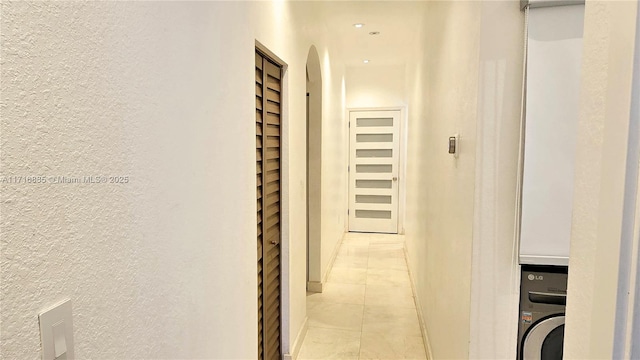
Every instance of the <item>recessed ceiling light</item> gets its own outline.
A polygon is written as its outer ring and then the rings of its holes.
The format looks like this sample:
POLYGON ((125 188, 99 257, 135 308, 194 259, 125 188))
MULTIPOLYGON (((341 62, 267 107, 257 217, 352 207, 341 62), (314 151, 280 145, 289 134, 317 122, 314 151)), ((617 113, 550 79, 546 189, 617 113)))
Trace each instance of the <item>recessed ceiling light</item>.
POLYGON ((370 60, 366 59, 362 61, 364 62, 363 63, 367 64, 370 62, 368 61, 370 60))
POLYGON ((368 33, 370 34, 368 35, 378 35, 381 33, 378 31, 373 31, 368 33))
POLYGON ((357 23, 353 25, 353 26, 357 28, 361 28, 365 25, 362 23, 357 23))

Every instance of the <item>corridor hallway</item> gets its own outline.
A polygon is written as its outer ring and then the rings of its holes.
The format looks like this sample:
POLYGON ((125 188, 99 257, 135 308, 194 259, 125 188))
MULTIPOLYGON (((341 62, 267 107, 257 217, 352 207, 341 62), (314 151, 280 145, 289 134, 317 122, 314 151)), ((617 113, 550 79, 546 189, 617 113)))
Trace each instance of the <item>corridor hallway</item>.
POLYGON ((404 236, 379 234, 347 233, 340 248, 322 293, 307 293, 308 331, 297 359, 426 359, 426 355, 404 253, 404 236))

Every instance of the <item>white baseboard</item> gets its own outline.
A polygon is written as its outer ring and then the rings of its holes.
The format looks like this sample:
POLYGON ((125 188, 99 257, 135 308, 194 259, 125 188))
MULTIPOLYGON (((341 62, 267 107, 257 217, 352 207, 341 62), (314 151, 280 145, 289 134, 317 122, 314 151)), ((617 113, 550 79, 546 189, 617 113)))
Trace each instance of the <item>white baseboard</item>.
POLYGON ((321 282, 313 281, 309 281, 307 284, 307 290, 310 292, 318 293, 322 293, 323 285, 323 283, 321 282))
POLYGON ((339 240, 334 248, 325 274, 323 274, 321 282, 315 281, 307 281, 307 291, 317 293, 322 293, 324 284, 328 281, 328 278, 340 248, 343 242, 345 234, 344 233, 339 240))
POLYGON ((297 359, 308 330, 308 317, 305 317, 303 324, 297 336, 293 346, 293 350, 291 354, 286 354, 283 356, 283 360, 293 360, 297 359))
POLYGON ((323 283, 327 283, 329 275, 332 269, 338 254, 343 242, 346 233, 343 233, 341 238, 338 241, 332 252, 332 254, 328 265, 327 270, 323 277, 323 283))
POLYGON ((415 279, 410 267, 409 259, 405 244, 404 251, 405 261, 406 261, 411 284, 412 290, 417 312, 426 353, 428 360, 434 360, 431 348, 426 326, 419 298, 417 294, 415 283, 415 279))

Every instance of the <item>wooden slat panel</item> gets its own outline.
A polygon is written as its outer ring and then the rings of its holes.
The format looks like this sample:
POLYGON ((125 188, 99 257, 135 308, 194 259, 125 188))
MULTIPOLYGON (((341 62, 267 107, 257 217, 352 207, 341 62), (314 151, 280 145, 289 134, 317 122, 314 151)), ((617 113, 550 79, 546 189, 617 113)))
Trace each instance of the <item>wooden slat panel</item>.
POLYGON ((279 170, 280 168, 280 161, 279 159, 275 159, 273 160, 267 160, 266 165, 266 171, 270 171, 279 170))
MULTIPOLYGON (((267 137, 266 142, 266 146, 270 148, 278 148, 280 145, 279 137, 267 137)), ((262 146, 262 140, 261 138, 260 146, 262 146)))
MULTIPOLYGON (((272 205, 278 202, 280 202, 280 194, 281 193, 277 192, 270 195, 267 195, 266 199, 267 199, 266 203, 266 207, 269 207, 269 205, 272 205)), ((263 206, 265 206, 264 204, 263 206)))
POLYGON ((258 320, 258 355, 260 360, 280 360, 281 356, 280 340, 281 323, 280 286, 280 241, 281 213, 280 197, 281 187, 280 181, 281 133, 280 125, 281 101, 281 82, 282 74, 280 68, 256 52, 256 158, 257 210, 258 250, 262 260, 258 267, 258 309, 259 313, 258 320), (271 244, 271 240, 276 240, 276 246, 271 244))
POLYGON ((266 135, 269 136, 280 136, 280 130, 279 126, 269 124, 266 129, 266 135))
MULTIPOLYGON (((277 213, 273 213, 268 216, 270 217, 266 219, 266 224, 267 228, 270 228, 278 224, 279 224, 280 217, 280 213, 279 212, 277 213)), ((272 238, 268 239, 271 240, 272 238)))
POLYGON ((267 183, 279 180, 280 179, 280 175, 279 171, 268 171, 268 173, 266 175, 266 179, 262 181, 266 181, 266 183, 267 183))
POLYGON ((280 152, 279 148, 267 148, 266 151, 266 158, 269 159, 279 159, 280 157, 280 152))
POLYGON ((270 242, 273 240, 277 240, 279 243, 281 231, 280 230, 280 225, 281 224, 277 223, 270 226, 272 227, 267 228, 267 234, 265 241, 271 245, 270 242))
MULTIPOLYGON (((276 309, 280 307, 280 303, 279 290, 278 293, 274 294, 276 296, 265 296, 263 302, 263 307, 266 311, 276 309)), ((280 274, 278 271, 277 273, 273 273, 268 276, 270 280, 276 279, 280 274)), ((271 323, 278 320, 275 316, 267 320, 267 324, 271 323)))
POLYGON ((255 59, 256 67, 259 69, 263 69, 263 63, 262 65, 263 60, 263 56, 260 54, 256 52, 255 55, 255 59))
POLYGON ((270 213, 269 217, 266 221, 266 225, 268 229, 272 229, 268 236, 268 240, 278 239, 274 233, 279 232, 279 225, 277 228, 276 225, 280 224, 280 218, 279 203, 276 203, 269 207, 275 207, 276 211, 272 213, 270 213))
MULTIPOLYGON (((262 172, 263 162, 257 160, 256 165, 257 189, 256 200, 258 205, 257 222, 257 238, 258 244, 257 248, 258 268, 258 327, 258 359, 264 359, 264 315, 263 317, 264 309, 263 302, 264 298, 263 291, 264 284, 263 277, 263 255, 264 248, 263 244, 264 240, 263 231, 264 224, 262 224, 262 208, 263 200, 261 195, 262 191, 262 172)), ((262 75, 263 59, 261 55, 256 52, 255 56, 256 68, 255 74, 256 88, 256 95, 262 95, 263 82, 262 75)), ((262 123, 262 112, 258 108, 258 97, 256 97, 256 138, 262 143, 263 124, 262 123)), ((262 148, 256 150, 260 153, 260 159, 262 156, 262 148)), ((260 104, 260 109, 262 108, 262 104, 260 104)))
MULTIPOLYGON (((273 266, 278 267, 280 266, 279 260, 279 253, 280 249, 279 245, 275 245, 277 246, 271 246, 265 249, 268 253, 265 255, 268 259, 272 259, 268 262, 271 269, 273 266), (278 263, 277 264, 274 262, 278 261, 278 263)), ((273 236, 268 238, 269 242, 273 241, 274 240, 279 243, 280 237, 279 238, 279 232, 280 226, 281 225, 277 224, 272 227, 275 229, 278 229, 273 232, 278 234, 278 236, 273 236)))
POLYGON ((279 291, 278 287, 278 291, 275 295, 277 296, 270 296, 270 294, 265 294, 264 298, 263 307, 265 314, 265 318, 264 322, 266 326, 265 332, 266 337, 266 341, 269 342, 268 338, 272 338, 273 333, 272 335, 271 331, 276 330, 279 324, 279 314, 274 314, 274 310, 278 310, 280 307, 280 300, 278 295, 279 291), (269 316, 274 315, 276 316, 269 316))
MULTIPOLYGON (((280 320, 278 316, 271 316, 266 319, 266 323, 267 339, 274 337, 272 331, 279 331, 278 326, 280 320)), ((263 306, 264 311, 268 314, 271 313, 276 313, 280 308, 280 301, 279 297, 275 298, 269 299, 268 303, 264 303, 263 306)), ((269 278, 272 280, 277 279, 277 275, 269 278)))
POLYGON ((268 100, 266 108, 269 113, 276 114, 280 114, 280 105, 276 103, 269 101, 268 100))
POLYGON ((281 75, 281 68, 269 61, 266 61, 264 65, 266 69, 266 72, 269 76, 274 78, 274 80, 278 80, 277 83, 280 83, 281 75))
MULTIPOLYGON (((276 220, 280 221, 280 204, 278 201, 277 203, 271 204, 267 209, 267 210, 269 213, 270 218, 275 217, 273 216, 278 215, 276 220)), ((268 228, 271 225, 267 225, 268 228)))
POLYGON ((266 84, 268 89, 278 92, 281 92, 281 85, 279 81, 275 78, 271 76, 268 76, 266 80, 266 84))
MULTIPOLYGON (((273 90, 267 89, 266 93, 267 99, 268 100, 278 104, 281 104, 281 96, 279 92, 273 90)), ((262 97, 262 92, 260 94, 262 97)))
MULTIPOLYGON (((280 303, 279 302, 280 298, 279 295, 279 291, 272 294, 266 294, 271 296, 265 296, 263 300, 263 308, 266 310, 271 309, 275 307, 279 307, 280 303)), ((279 267, 277 267, 274 272, 271 272, 267 274, 263 273, 263 277, 267 277, 272 280, 277 277, 280 273, 279 272, 279 267)), ((275 316, 269 321, 274 321, 275 316)))
MULTIPOLYGON (((267 345, 266 349, 268 349, 268 355, 266 355, 266 359, 271 360, 281 360, 280 357, 281 359, 280 352, 281 354, 279 339, 278 337, 278 341, 273 341, 271 344, 267 345)), ((277 333, 276 336, 278 335, 277 333)))
POLYGON ((270 360, 280 360, 280 349, 279 338, 278 341, 274 340, 271 345, 269 345, 268 349, 271 349, 268 356, 266 357, 270 360))
POLYGON ((275 181, 267 183, 266 188, 264 191, 267 195, 268 196, 272 194, 278 192, 279 194, 280 186, 280 182, 278 181, 275 181))
MULTIPOLYGON (((277 114, 269 113, 268 112, 266 116, 267 120, 267 123, 273 125, 280 125, 280 116, 277 114)), ((261 115, 261 122, 262 120, 262 113, 261 115)))

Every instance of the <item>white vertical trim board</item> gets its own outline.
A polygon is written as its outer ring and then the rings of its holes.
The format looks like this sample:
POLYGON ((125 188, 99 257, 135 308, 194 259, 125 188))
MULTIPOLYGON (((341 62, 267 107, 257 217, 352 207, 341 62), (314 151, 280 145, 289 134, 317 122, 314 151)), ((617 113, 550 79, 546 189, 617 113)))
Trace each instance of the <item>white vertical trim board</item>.
POLYGON ((640 5, 637 9, 635 47, 633 76, 629 125, 629 135, 627 141, 627 154, 622 225, 620 249, 620 261, 618 279, 618 295, 616 309, 616 320, 614 338, 613 358, 640 359, 640 345, 637 340, 640 336, 640 276, 639 255, 640 257, 640 198, 639 187, 640 173, 639 169, 640 155, 640 20, 640 5))

